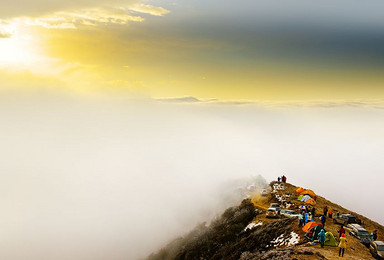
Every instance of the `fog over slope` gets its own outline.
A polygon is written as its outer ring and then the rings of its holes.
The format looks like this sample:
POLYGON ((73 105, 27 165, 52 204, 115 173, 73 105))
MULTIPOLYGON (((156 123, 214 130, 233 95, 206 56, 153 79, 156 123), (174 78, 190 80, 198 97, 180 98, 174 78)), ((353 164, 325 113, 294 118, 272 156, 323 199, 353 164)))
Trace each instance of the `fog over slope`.
POLYGON ((201 221, 208 220, 230 203, 221 192, 228 189, 225 185, 229 181, 262 174, 269 181, 278 175, 287 174, 289 182, 315 189, 319 194, 384 224, 384 211, 377 208, 377 200, 368 203, 364 195, 383 197, 382 183, 384 144, 384 110, 365 106, 304 107, 219 104, 183 104, 121 99, 92 99, 54 96, 24 97, 6 95, 0 98, 0 119, 2 123, 0 139, 0 203, 2 207, 0 246, 0 259, 118 259, 138 259, 156 250, 170 240, 188 231, 201 221))

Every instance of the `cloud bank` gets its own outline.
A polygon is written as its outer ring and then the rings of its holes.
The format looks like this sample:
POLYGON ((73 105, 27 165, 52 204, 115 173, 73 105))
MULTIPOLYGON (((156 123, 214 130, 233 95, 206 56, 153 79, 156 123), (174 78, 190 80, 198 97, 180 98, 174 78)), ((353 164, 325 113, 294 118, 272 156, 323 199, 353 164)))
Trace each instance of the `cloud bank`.
POLYGON ((41 94, 34 95, 1 93, 0 105, 2 128, 0 151, 2 162, 0 166, 0 202, 2 206, 0 246, 0 259, 32 259, 123 260, 144 257, 195 226, 199 222, 208 220, 225 207, 224 196, 218 191, 238 188, 236 182, 226 181, 261 174, 269 181, 284 173, 290 182, 313 189, 319 194, 383 223, 383 210, 366 203, 364 196, 341 191, 339 186, 354 189, 367 187, 378 196, 382 197, 384 139, 382 132, 384 125, 384 111, 346 107, 320 108, 291 107, 282 109, 259 106, 220 106, 197 103, 168 104, 163 102, 128 100, 120 97, 95 99, 41 94))
POLYGON ((4 0, 0 2, 0 19, 19 17, 26 16, 38 16, 50 14, 55 12, 64 11, 71 11, 79 9, 88 9, 101 7, 120 6, 125 6, 139 3, 139 0, 69 0, 65 1, 59 0, 26 0, 20 1, 4 0))

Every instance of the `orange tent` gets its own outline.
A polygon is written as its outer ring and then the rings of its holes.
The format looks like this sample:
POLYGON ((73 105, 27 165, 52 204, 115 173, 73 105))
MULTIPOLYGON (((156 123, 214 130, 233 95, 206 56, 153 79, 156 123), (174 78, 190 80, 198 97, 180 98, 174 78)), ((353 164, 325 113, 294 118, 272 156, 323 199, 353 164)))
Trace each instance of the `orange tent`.
POLYGON ((306 190, 301 187, 300 187, 295 191, 300 194, 302 192, 306 190))
POLYGON ((305 190, 301 192, 300 195, 308 195, 312 197, 315 197, 317 195, 311 190, 305 190))
POLYGON ((321 226, 321 224, 314 222, 309 222, 301 229, 305 232, 308 232, 309 229, 315 226, 321 226))
POLYGON ((305 203, 305 204, 309 204, 313 206, 317 203, 316 202, 313 198, 308 199, 305 203))

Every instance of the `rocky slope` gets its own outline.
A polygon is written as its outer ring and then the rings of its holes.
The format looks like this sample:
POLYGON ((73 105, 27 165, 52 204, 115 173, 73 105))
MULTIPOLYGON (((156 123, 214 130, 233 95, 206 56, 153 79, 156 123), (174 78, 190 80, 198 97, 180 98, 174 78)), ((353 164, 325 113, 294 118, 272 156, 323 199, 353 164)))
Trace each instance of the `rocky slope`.
MULTIPOLYGON (((318 244, 314 245, 304 238, 304 233, 298 226, 297 219, 288 218, 281 216, 276 219, 265 218, 265 211, 272 202, 280 202, 286 207, 297 209, 302 203, 297 201, 296 187, 286 183, 282 189, 272 181, 269 191, 269 195, 265 197, 259 196, 260 192, 255 192, 251 194, 250 198, 243 200, 239 206, 227 209, 221 216, 208 225, 204 222, 188 234, 175 240, 156 253, 149 256, 147 260, 162 260, 175 259, 179 260, 200 259, 238 259, 242 260, 271 259, 338 259, 338 247, 327 247, 321 248, 318 244)), ((378 230, 378 240, 383 240, 384 227, 373 221, 361 215, 346 209, 325 199, 321 196, 317 196, 316 214, 314 220, 318 223, 324 204, 341 213, 351 213, 359 217, 362 221, 362 225, 369 231, 378 230)), ((373 259, 368 249, 355 238, 347 234, 348 246, 344 259, 373 259)), ((333 224, 332 219, 328 219, 325 226, 326 230, 332 232, 336 238, 339 225, 333 224)))

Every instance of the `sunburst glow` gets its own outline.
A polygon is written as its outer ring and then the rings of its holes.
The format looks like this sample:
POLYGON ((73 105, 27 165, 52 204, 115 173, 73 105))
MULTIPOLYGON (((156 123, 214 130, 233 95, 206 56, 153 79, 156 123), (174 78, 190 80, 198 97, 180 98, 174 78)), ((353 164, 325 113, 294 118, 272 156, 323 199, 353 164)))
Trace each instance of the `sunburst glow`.
POLYGON ((4 65, 17 65, 25 63, 31 63, 35 58, 32 49, 28 44, 28 41, 24 40, 20 40, 16 38, 11 37, 11 38, 0 39, 0 63, 4 65))

